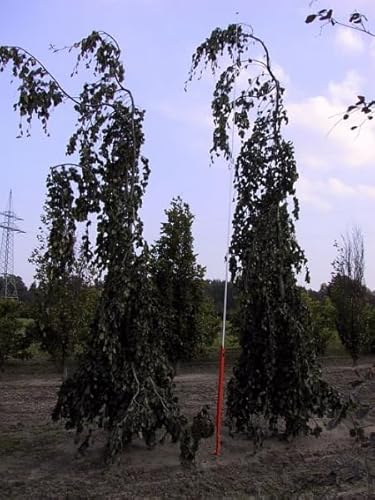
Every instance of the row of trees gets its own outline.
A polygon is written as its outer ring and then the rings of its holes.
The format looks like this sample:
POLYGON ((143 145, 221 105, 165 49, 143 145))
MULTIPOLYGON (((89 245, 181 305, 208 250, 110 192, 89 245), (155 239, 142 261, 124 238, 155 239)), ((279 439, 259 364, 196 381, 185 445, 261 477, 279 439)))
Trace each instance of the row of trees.
MULTIPOLYGON (((193 246, 192 226, 194 218, 187 203, 178 197, 172 201, 170 208, 166 210, 166 222, 162 224, 160 238, 150 250, 150 279, 158 300, 159 318, 164 325, 162 342, 170 362, 175 366, 181 361, 189 360, 201 353, 214 342, 219 326, 219 317, 212 300, 206 290, 207 283, 204 279, 205 269, 198 264, 193 246)), ((45 225, 40 235, 40 245, 31 258, 36 268, 36 282, 28 290, 19 276, 17 280, 21 291, 19 304, 13 301, 4 301, 4 307, 0 312, 0 317, 6 317, 11 310, 16 323, 12 326, 13 332, 18 331, 23 340, 23 345, 28 346, 33 342, 39 343, 42 350, 48 352, 61 367, 64 380, 67 376, 68 361, 83 351, 88 339, 90 328, 103 287, 95 270, 85 258, 81 250, 76 256, 70 274, 52 284, 48 273, 48 256, 45 251, 45 227, 48 223, 48 218, 46 213, 43 218, 45 225), (25 324, 15 318, 25 315, 30 321, 25 324)), ((5 345, 18 336, 8 334, 6 329, 0 327, 0 336, 5 345)), ((8 352, 17 357, 24 356, 23 351, 9 347, 8 352)))
MULTIPOLYGON (((176 216, 184 205, 181 200, 174 200, 170 209, 166 211, 167 221, 162 227, 162 236, 153 249, 153 273, 163 304, 160 310, 168 322, 169 337, 174 337, 164 341, 171 360, 175 366, 179 361, 191 359, 200 354, 214 342, 223 313, 224 280, 203 280, 200 265, 182 265, 193 261, 192 244, 185 249, 179 244, 183 241, 180 225, 176 216), (160 284, 164 282, 170 283, 168 289, 160 284), (189 280, 195 270, 195 278, 189 280), (192 329, 192 324, 200 327, 192 329), (176 310, 171 310, 177 304, 176 310)), ((64 286, 51 295, 45 282, 33 283, 28 290, 21 278, 17 277, 23 291, 19 302, 2 308, 0 316, 8 321, 10 312, 15 321, 10 330, 19 335, 8 334, 5 327, 0 328, 3 359, 10 356, 24 358, 31 354, 27 349, 33 341, 38 343, 41 349, 49 353, 62 369, 65 378, 67 371, 67 361, 83 351, 102 286, 93 273, 88 272, 81 259, 77 259, 76 272, 64 286)), ((335 272, 330 283, 321 285, 320 290, 302 289, 302 298, 309 311, 318 355, 324 355, 329 345, 340 339, 356 363, 361 352, 375 352, 375 295, 362 282, 362 277, 356 283, 341 264, 338 270, 335 259, 335 272)), ((228 319, 233 340, 237 344, 239 316, 237 291, 230 282, 228 288, 228 319)), ((353 254, 347 247, 353 246, 350 236, 345 236, 338 250, 338 260, 353 254)), ((361 234, 354 229, 354 239, 361 234)), ((191 237, 191 226, 185 236, 191 237)), ((192 215, 186 206, 190 221, 192 215)), ((179 222, 187 222, 185 217, 179 222)), ((351 270, 354 263, 349 264, 351 270)))

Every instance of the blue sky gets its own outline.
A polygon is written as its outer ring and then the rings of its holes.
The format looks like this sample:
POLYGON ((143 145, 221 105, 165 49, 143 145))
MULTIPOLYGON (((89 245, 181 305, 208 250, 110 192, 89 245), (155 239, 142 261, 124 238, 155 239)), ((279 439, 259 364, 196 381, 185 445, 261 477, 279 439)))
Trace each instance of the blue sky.
MULTIPOLYGON (((285 135, 294 141, 300 177, 298 188, 302 215, 297 227, 298 238, 308 257, 312 288, 330 280, 331 263, 335 255, 333 241, 357 223, 364 231, 366 250, 366 280, 369 287, 375 290, 375 266, 371 258, 375 250, 375 235, 373 229, 375 198, 375 126, 368 125, 358 134, 349 131, 346 122, 330 130, 337 120, 335 115, 350 105, 357 94, 371 94, 375 68, 375 41, 347 30, 326 28, 321 35, 318 24, 306 25, 303 20, 310 11, 309 0, 188 0, 65 0, 61 2, 46 0, 1 0, 0 44, 24 46, 41 59, 55 76, 74 94, 80 82, 68 78, 74 61, 61 54, 54 54, 48 50, 49 44, 64 46, 82 38, 95 29, 111 32, 122 48, 128 87, 132 89, 138 106, 146 110, 145 124, 146 142, 144 152, 150 158, 152 173, 142 212, 145 225, 145 237, 150 243, 158 237, 161 222, 172 197, 179 195, 190 204, 195 217, 194 232, 196 250, 209 278, 222 278, 224 274, 228 185, 229 179, 227 167, 223 163, 209 166, 209 152, 212 128, 210 117, 211 79, 193 83, 185 93, 184 86, 194 48, 217 26, 224 27, 237 19, 251 24, 256 34, 267 42, 277 73, 287 88, 286 103, 291 121, 285 135)), ((35 245, 45 191, 45 180, 49 166, 64 160, 65 143, 75 122, 69 108, 54 112, 50 127, 51 137, 45 137, 37 123, 33 124, 31 138, 17 139, 18 119, 12 108, 17 86, 9 84, 9 77, 3 72, 0 76, 0 209, 5 208, 9 190, 13 188, 15 209, 24 219, 22 226, 28 233, 15 238, 15 272, 31 283, 34 268, 27 261, 35 245)), ((346 16, 355 8, 366 13, 375 29, 375 3, 371 0, 329 0, 315 2, 313 10, 333 5, 339 15, 346 16)))

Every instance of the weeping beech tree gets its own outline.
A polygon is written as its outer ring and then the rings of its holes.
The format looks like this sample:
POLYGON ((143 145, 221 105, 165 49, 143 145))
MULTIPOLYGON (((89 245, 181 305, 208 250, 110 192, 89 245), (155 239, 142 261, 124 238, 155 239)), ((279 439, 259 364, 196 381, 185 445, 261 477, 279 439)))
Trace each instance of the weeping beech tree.
POLYGON ((170 434, 175 442, 181 437, 183 458, 195 453, 199 438, 213 431, 205 408, 196 418, 193 437, 179 411, 177 400, 173 393, 172 371, 159 340, 156 299, 149 273, 149 252, 142 235, 142 223, 139 214, 150 171, 148 161, 141 153, 144 138, 142 127, 144 112, 135 106, 132 94, 124 85, 124 69, 120 59, 120 48, 112 37, 103 32, 95 32, 67 49, 79 52, 73 74, 77 73, 81 63, 94 74, 93 82, 84 84, 78 97, 72 97, 34 56, 19 47, 0 46, 0 71, 9 66, 13 76, 19 80, 18 97, 15 108, 27 122, 27 133, 33 118, 37 116, 46 132, 50 111, 61 103, 72 103, 77 117, 77 125, 67 145, 67 154, 77 159, 77 163, 67 163, 54 167, 48 181, 49 217, 50 228, 45 257, 50 283, 55 285, 69 273, 74 262, 74 247, 78 224, 86 224, 82 243, 87 259, 91 259, 104 276, 104 284, 91 329, 88 348, 74 375, 62 384, 53 414, 53 420, 65 419, 66 427, 76 429, 81 452, 88 446, 93 429, 98 426, 108 430, 106 457, 111 458, 136 436, 141 436, 150 448, 156 443, 158 429, 165 435, 170 434), (97 220, 96 241, 91 255, 88 229, 93 216, 97 220))
POLYGON ((299 208, 295 192, 295 183, 298 177, 292 143, 283 138, 282 129, 287 123, 287 115, 283 103, 284 90, 272 69, 269 52, 263 41, 254 35, 250 26, 237 24, 224 29, 215 29, 207 40, 198 47, 193 57, 190 80, 203 68, 210 66, 214 75, 218 74, 212 101, 214 124, 212 155, 221 156, 234 165, 234 183, 236 198, 230 254, 230 267, 233 281, 239 291, 241 353, 228 386, 227 421, 232 431, 245 433, 258 442, 267 428, 273 432, 283 432, 287 438, 302 433, 318 433, 322 430, 318 425, 311 427, 309 423, 311 417, 330 416, 341 407, 340 397, 322 378, 317 361, 309 317, 296 282, 296 274, 302 271, 306 263, 305 255, 296 240, 294 222, 298 217, 299 208), (231 131, 233 126, 236 130, 239 146, 238 154, 233 156, 231 131), (226 65, 222 70, 221 61, 226 65))

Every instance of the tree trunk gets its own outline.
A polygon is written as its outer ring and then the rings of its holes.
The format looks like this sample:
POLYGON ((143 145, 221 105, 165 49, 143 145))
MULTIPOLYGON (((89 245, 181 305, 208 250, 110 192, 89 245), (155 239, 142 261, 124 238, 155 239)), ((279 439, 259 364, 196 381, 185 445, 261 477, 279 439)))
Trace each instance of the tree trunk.
POLYGON ((64 382, 68 377, 68 366, 67 359, 65 354, 64 352, 62 357, 61 364, 61 371, 62 381, 64 382))
POLYGON ((179 360, 177 360, 174 364, 173 366, 174 370, 174 376, 177 376, 180 372, 181 365, 181 361, 179 360))

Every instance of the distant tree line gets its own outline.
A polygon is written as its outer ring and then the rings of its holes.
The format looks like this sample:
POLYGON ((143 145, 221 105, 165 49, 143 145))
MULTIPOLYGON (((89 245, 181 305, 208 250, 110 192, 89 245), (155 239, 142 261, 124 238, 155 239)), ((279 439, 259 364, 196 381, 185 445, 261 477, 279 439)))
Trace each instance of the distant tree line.
MULTIPOLYGON (((28 288, 20 276, 15 276, 19 299, 10 308, 0 309, 0 316, 7 317, 7 329, 10 316, 15 320, 11 327, 12 331, 25 331, 31 338, 28 343, 22 335, 23 340, 20 344, 20 336, 7 351, 11 356, 26 358, 25 347, 35 341, 60 364, 65 357, 65 349, 69 357, 81 352, 87 339, 88 326, 93 319, 96 305, 102 286, 100 282, 89 282, 84 278, 77 275, 71 278, 70 282, 65 284, 65 298, 47 298, 42 286, 33 282, 28 288), (31 320, 26 329, 22 320, 31 320), (75 332, 64 339, 67 330, 75 332), (50 302, 55 299, 55 306, 50 302), (72 327, 76 322, 77 328, 72 327)), ((318 355, 324 355, 329 345, 341 341, 356 363, 361 353, 375 353, 375 292, 363 285, 363 307, 355 319, 353 301, 350 297, 350 291, 354 289, 349 279, 338 276, 332 278, 330 283, 324 283, 316 290, 301 287, 302 298, 310 313, 314 338, 318 355), (345 325, 359 329, 358 339, 355 331, 345 331, 345 325)), ((181 326, 175 325, 174 341, 181 345, 179 355, 175 345, 169 342, 168 347, 171 358, 190 359, 211 345, 220 332, 219 325, 223 315, 225 281, 218 279, 204 279, 200 277, 195 286, 200 286, 201 316, 202 320, 198 327, 200 333, 193 333, 189 326, 184 334, 181 326), (201 340, 188 348, 195 335, 201 340)), ((238 317, 238 292, 230 281, 228 287, 227 317, 232 335, 238 335, 236 328, 238 317)), ((182 286, 179 271, 175 276, 175 284, 165 294, 161 294, 165 303, 163 307, 167 317, 175 318, 177 313, 171 313, 170 307, 174 307, 170 296, 179 292, 175 287, 182 286)), ((0 322, 0 335, 4 336, 1 348, 5 354, 5 343, 9 342, 9 333, 1 333, 3 327, 0 322)), ((0 292, 3 288, 3 278, 0 278, 0 292)), ((187 318, 183 324, 191 325, 187 318)))
MULTIPOLYGON (((223 316, 224 302, 224 297, 225 281, 218 279, 206 279, 204 283, 205 293, 213 302, 215 309, 216 314, 221 318, 223 316)), ((232 282, 229 282, 227 292, 227 316, 228 320, 232 320, 235 314, 236 300, 238 297, 238 293, 232 282)))

